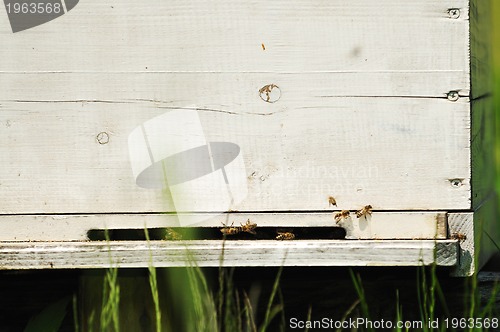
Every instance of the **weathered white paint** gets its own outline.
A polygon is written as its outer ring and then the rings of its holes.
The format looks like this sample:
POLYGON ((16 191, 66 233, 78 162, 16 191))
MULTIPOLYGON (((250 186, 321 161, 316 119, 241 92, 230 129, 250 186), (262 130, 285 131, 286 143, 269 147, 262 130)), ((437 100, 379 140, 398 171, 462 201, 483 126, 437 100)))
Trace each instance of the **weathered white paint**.
MULTIPOLYGON (((470 157, 469 136, 470 130, 469 103, 451 102, 445 99, 395 98, 320 98, 322 106, 299 102, 297 95, 287 106, 268 116, 248 113, 229 114, 205 107, 199 112, 208 141, 226 141, 236 143, 241 147, 247 175, 248 197, 233 209, 243 211, 329 210, 328 196, 334 195, 341 209, 357 209, 370 203, 376 210, 407 210, 466 209, 470 207, 470 157), (464 179, 460 187, 451 186, 450 179, 464 179)), ((0 163, 1 213, 17 214, 30 213, 65 213, 156 212, 174 211, 168 191, 142 189, 136 186, 129 161, 128 134, 144 121, 168 110, 155 107, 154 103, 55 103, 9 102, 2 103, 0 139, 0 163), (109 134, 108 144, 99 144, 95 138, 101 131, 109 134)), ((189 200, 203 200, 205 195, 211 195, 210 187, 203 187, 189 200)), ((225 211, 228 207, 214 206, 211 211, 225 211)), ((223 107, 227 112, 235 109, 223 107)))
POLYGON ((343 71, 443 71, 443 78, 451 71, 468 72, 468 0, 452 0, 445 2, 425 0, 414 3, 402 3, 398 0, 386 0, 378 2, 359 0, 355 2, 292 0, 268 1, 264 0, 207 2, 202 0, 174 1, 151 0, 147 1, 113 0, 109 1, 90 0, 80 3, 69 13, 47 24, 15 34, 11 33, 6 14, 0 16, 1 38, 2 42, 0 72, 134 72, 138 71, 181 72, 297 72, 301 73, 343 71), (459 19, 451 19, 448 14, 448 8, 461 8, 459 19))
MULTIPOLYGON (((449 90, 458 90, 461 97, 468 97, 470 84, 465 71, 414 70, 364 71, 352 71, 276 73, 232 72, 196 72, 190 73, 168 72, 12 72, 2 72, 2 80, 0 86, 3 90, 2 101, 65 103, 66 107, 81 106, 90 106, 95 103, 116 103, 133 107, 163 108, 183 106, 194 104, 223 111, 253 115, 263 115, 298 107, 319 107, 333 101, 337 102, 336 97, 400 97, 445 98, 449 90), (270 83, 278 85, 281 91, 281 98, 276 103, 266 103, 259 96, 259 89, 270 83)), ((469 100, 465 98, 460 102, 469 100)))
MULTIPOLYGON (((64 16, 36 28, 13 34, 8 29, 7 15, 0 17, 0 45, 0 90, 0 156, 0 214, 115 213, 174 212, 169 193, 136 187, 128 155, 127 137, 134 128, 154 117, 175 108, 198 105, 207 141, 226 141, 238 144, 243 153, 248 190, 248 197, 234 209, 242 211, 328 211, 326 197, 334 195, 342 208, 355 209, 370 203, 377 210, 438 210, 470 208, 470 127, 468 94, 470 90, 468 1, 457 0, 441 3, 429 0, 402 4, 399 0, 371 1, 322 1, 312 4, 308 1, 223 1, 208 3, 198 0, 179 2, 113 0, 109 2, 90 0, 81 3, 64 16), (280 87, 279 101, 269 104, 259 97, 259 89, 272 83, 280 87), (458 91, 461 97, 456 103, 445 99, 450 90, 458 91), (95 138, 103 131, 110 135, 107 144, 99 144, 95 138), (448 8, 460 8, 460 18, 449 18, 448 8), (463 179, 462 187, 451 187, 449 179, 463 179)), ((190 198, 200 213, 211 188, 204 185, 190 198)), ((208 211, 226 211, 228 207, 213 205, 208 211)))
MULTIPOLYGON (((446 220, 443 213, 435 212, 408 212, 402 213, 380 212, 374 212, 366 224, 363 217, 360 223, 353 214, 352 220, 345 220, 340 225, 336 225, 333 219, 333 213, 258 213, 202 214, 201 219, 206 221, 195 225, 199 227, 222 227, 223 224, 239 226, 249 220, 261 227, 330 227, 341 226, 346 228, 347 234, 346 238, 355 239, 434 239, 447 239, 446 220), (349 225, 357 221, 356 228, 349 225)), ((1 228, 0 241, 84 241, 88 239, 87 234, 89 230, 137 229, 152 228, 180 227, 178 217, 174 214, 92 214, 90 215, 23 215, 1 216, 0 221, 1 228)))
POLYGON ((56 242, 34 243, 0 243, 0 269, 39 269, 62 268, 100 268, 113 266, 124 267, 147 267, 151 265, 158 267, 186 266, 215 267, 220 266, 222 257, 222 266, 401 266, 411 266, 428 265, 435 262, 440 266, 453 266, 457 264, 457 241, 442 240, 378 241, 319 240, 309 241, 304 240, 288 241, 220 241, 179 241, 152 241, 148 243, 143 241, 127 242, 56 242))
POLYGON ((342 218, 337 224, 346 230, 346 239, 447 239, 447 225, 445 213, 394 213, 379 215, 375 214, 367 215, 358 218, 353 213, 347 218, 342 218))
MULTIPOLYGON (((132 174, 127 139, 132 130, 148 120, 167 111, 193 105, 198 109, 207 141, 230 141, 241 146, 247 177, 248 197, 231 210, 243 211, 236 222, 244 222, 248 218, 262 226, 317 226, 334 224, 327 196, 335 196, 339 209, 356 210, 369 203, 376 211, 369 220, 347 220, 348 238, 445 238, 445 222, 438 211, 471 209, 471 154, 469 12, 467 0, 402 2, 398 0, 318 1, 220 1, 211 4, 200 0, 180 1, 88 1, 81 2, 69 13, 49 23, 12 35, 5 15, 0 15, 0 77, 0 241, 84 241, 88 229, 161 227, 176 226, 176 216, 158 214, 175 211, 169 191, 139 189, 132 174), (280 87, 279 99, 271 104, 260 98, 259 90, 270 83, 280 87), (459 101, 446 100, 448 91, 458 91, 459 101), (460 8, 460 18, 451 18, 448 9, 460 8), (108 136, 103 145, 96 139, 101 132, 108 136), (262 215, 251 211, 268 211, 262 215)), ((438 265, 456 265, 458 241, 415 241, 356 241, 228 242, 228 265, 263 266, 280 265, 285 251, 290 253, 290 265, 417 265, 421 256, 428 265, 434 258, 434 249, 438 248, 438 265)), ((98 267, 109 265, 108 247, 100 243, 12 243, 2 246, 0 260, 5 268, 98 267)), ((146 266, 150 252, 143 242, 112 243, 114 257, 126 266, 146 266)), ((195 255, 207 266, 218 266, 221 241, 191 242, 195 255)), ((198 226, 219 226, 227 207, 216 205, 193 212, 214 212, 214 218, 198 226)), ((182 257, 185 247, 179 243, 159 243, 153 255, 173 253, 182 257)), ((186 263, 186 258, 154 257, 157 267, 186 263)), ((462 256, 471 250, 466 239, 462 247, 459 276, 472 272, 462 256)), ((186 199, 202 203, 212 189, 208 184, 186 199)), ((461 228, 455 215, 449 230, 461 228)))
POLYGON ((493 194, 480 205, 474 212, 450 213, 448 217, 449 237, 451 237, 455 234, 460 234, 462 238, 459 242, 459 265, 453 270, 452 275, 457 276, 470 276, 479 271, 488 261, 493 256, 498 252, 498 243, 499 233, 498 220, 496 216, 498 212, 497 207, 498 198, 496 194, 493 194))
POLYGON ((448 215, 449 236, 457 235, 459 234, 463 239, 458 241, 459 247, 459 258, 457 267, 453 270, 451 275, 459 277, 470 276, 477 272, 477 266, 475 246, 474 243, 477 236, 474 227, 474 212, 468 212, 466 213, 452 213, 448 215))

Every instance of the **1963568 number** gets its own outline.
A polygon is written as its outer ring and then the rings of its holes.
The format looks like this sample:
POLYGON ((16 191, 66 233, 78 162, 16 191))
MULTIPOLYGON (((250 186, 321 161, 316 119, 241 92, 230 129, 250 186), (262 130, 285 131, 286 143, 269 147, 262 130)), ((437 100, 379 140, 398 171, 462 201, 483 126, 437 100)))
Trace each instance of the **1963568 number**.
POLYGON ((7 3, 6 5, 7 13, 10 14, 12 13, 17 14, 58 14, 62 12, 62 7, 60 3, 30 3, 25 2, 21 3, 7 3))

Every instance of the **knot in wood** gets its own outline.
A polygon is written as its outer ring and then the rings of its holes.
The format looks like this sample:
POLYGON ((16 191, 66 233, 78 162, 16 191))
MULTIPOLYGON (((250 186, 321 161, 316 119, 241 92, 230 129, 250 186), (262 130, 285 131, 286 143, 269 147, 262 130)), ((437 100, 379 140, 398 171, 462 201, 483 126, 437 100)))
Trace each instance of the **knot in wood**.
POLYGON ((273 103, 279 100, 281 96, 281 91, 279 87, 277 85, 273 84, 269 84, 264 86, 259 90, 259 92, 260 98, 264 101, 269 103, 273 103))
POLYGON ((102 144, 107 144, 109 141, 109 134, 108 134, 105 132, 99 132, 101 133, 97 134, 96 138, 99 144, 104 145, 102 144))

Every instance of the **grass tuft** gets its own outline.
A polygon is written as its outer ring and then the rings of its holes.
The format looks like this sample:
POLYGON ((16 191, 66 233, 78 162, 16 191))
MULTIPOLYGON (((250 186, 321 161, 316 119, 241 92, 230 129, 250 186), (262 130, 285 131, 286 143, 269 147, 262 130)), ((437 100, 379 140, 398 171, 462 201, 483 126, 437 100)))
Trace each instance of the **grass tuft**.
MULTIPOLYGON (((159 297, 157 277, 156 272, 156 268, 154 267, 152 253, 150 249, 150 260, 148 266, 149 278, 149 283, 151 291, 153 302, 154 303, 155 321, 156 332, 161 332, 161 325, 162 317, 160 307, 160 301, 159 297)), ((150 241, 149 232, 145 226, 145 236, 149 246, 150 241)))
MULTIPOLYGON (((111 267, 106 272, 104 279, 100 320, 100 331, 112 331, 119 332, 119 317, 120 287, 118 281, 118 269, 116 265, 114 266, 111 254, 111 249, 109 246, 109 258, 111 267)), ((105 230, 105 235, 108 246, 110 242, 108 230, 105 230)))

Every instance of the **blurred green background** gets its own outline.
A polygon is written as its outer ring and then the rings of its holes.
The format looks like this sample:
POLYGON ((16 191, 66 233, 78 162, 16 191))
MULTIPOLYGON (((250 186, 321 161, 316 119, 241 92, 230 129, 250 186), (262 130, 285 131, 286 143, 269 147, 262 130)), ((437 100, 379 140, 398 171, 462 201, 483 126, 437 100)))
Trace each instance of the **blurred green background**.
MULTIPOLYGON (((495 98, 496 132, 496 146, 497 174, 500 174, 500 41, 500 0, 492 0, 492 23, 493 27, 492 36, 492 67, 494 72, 495 86, 494 96, 495 98)), ((500 192, 500 176, 497 176, 497 192, 500 192)))

